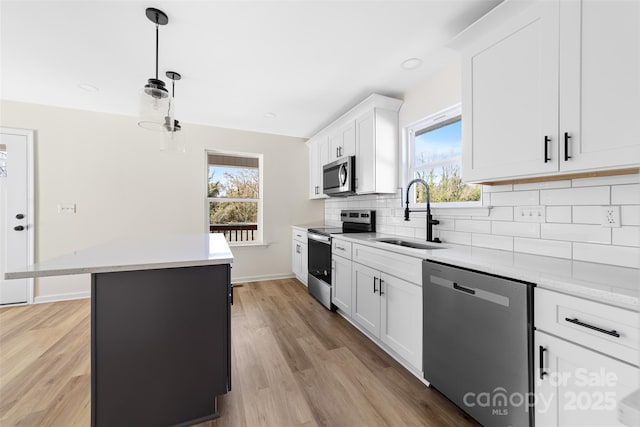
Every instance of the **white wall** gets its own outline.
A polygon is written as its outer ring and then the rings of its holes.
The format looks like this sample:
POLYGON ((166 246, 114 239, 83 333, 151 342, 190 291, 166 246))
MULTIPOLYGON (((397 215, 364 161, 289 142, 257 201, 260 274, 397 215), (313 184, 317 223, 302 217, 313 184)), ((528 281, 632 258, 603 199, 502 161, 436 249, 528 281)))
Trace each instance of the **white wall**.
MULTIPOLYGON (((434 209, 434 216, 442 222, 434 228, 434 236, 448 242, 571 259, 640 268, 640 175, 625 175, 616 177, 577 179, 529 184, 483 187, 483 207, 493 206, 488 215, 443 216, 434 209), (543 206, 547 222, 540 224, 521 221, 517 215, 517 206, 543 206), (622 228, 603 228, 600 224, 601 206, 620 206, 622 228)), ((413 213, 409 222, 403 221, 403 211, 399 195, 370 195, 325 200, 325 218, 328 223, 339 224, 339 210, 349 208, 376 209, 377 231, 421 239, 426 237, 424 214, 413 213)), ((459 102, 461 98, 460 62, 454 61, 406 93, 400 115, 401 128, 459 102)))
MULTIPOLYGON (((187 153, 160 152, 160 134, 138 128, 135 118, 115 115, 12 102, 1 101, 0 126, 35 129, 36 199, 36 261, 45 260, 122 237, 152 235, 162 233, 197 233, 205 231, 205 191, 206 185, 205 150, 224 150, 264 154, 264 238, 269 247, 233 247, 235 261, 232 271, 232 280, 239 281, 255 278, 281 277, 291 274, 290 224, 323 221, 322 202, 308 200, 308 158, 303 139, 197 125, 184 124, 182 132, 187 144, 187 153), (59 214, 56 207, 61 203, 77 203, 77 214, 59 214)), ((86 293, 89 289, 89 279, 86 275, 38 279, 35 296, 41 300, 62 294, 86 293)))

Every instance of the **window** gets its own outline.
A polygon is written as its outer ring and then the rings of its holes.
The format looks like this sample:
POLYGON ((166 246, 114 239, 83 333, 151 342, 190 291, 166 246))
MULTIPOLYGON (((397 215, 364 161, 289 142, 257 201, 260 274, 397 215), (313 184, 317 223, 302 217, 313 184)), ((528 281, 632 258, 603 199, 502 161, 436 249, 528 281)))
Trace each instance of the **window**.
POLYGON ((248 243, 260 243, 262 239, 262 180, 261 167, 262 155, 216 152, 207 152, 207 206, 209 233, 223 233, 229 242, 248 243))
MULTIPOLYGON (((464 183, 461 178, 462 139, 461 128, 462 122, 460 104, 428 117, 413 124, 406 129, 408 152, 407 165, 407 183, 411 180, 417 178, 423 179, 429 184, 430 200, 436 207, 481 206, 481 186, 464 183)), ((419 204, 426 202, 426 192, 423 185, 414 185, 410 194, 410 204, 419 204)))

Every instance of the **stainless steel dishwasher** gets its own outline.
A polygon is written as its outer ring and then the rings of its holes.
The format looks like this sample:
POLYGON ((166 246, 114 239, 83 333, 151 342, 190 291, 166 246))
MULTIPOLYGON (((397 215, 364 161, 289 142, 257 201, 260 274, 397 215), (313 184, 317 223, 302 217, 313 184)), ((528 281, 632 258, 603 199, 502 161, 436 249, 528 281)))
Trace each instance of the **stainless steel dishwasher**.
POLYGON ((423 364, 424 376, 427 381, 484 426, 533 426, 533 350, 533 321, 532 317, 533 285, 531 284, 431 261, 423 261, 423 364))

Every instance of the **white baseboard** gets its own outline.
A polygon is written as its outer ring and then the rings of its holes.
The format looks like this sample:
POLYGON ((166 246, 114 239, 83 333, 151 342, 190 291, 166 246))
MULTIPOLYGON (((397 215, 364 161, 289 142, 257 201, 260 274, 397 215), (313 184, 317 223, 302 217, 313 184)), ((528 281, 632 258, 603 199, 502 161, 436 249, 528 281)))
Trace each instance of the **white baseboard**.
POLYGON ((250 282, 269 280, 285 279, 290 278, 295 278, 294 274, 290 273, 285 274, 271 274, 267 275, 249 276, 240 277, 236 278, 232 278, 231 282, 234 284, 250 282))
POLYGON ((39 296, 35 297, 34 304, 54 302, 71 300, 88 298, 92 297, 90 291, 85 292, 80 292, 70 293, 58 294, 39 296))

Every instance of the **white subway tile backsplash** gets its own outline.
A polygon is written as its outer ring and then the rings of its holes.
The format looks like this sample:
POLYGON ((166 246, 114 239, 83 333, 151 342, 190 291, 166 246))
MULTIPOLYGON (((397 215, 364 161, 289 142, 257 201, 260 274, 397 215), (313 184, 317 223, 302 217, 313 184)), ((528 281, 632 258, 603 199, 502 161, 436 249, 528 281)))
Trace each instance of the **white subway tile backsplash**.
POLYGON ((623 226, 630 225, 640 225, 640 206, 635 206, 621 206, 621 223, 623 226))
POLYGON ((612 230, 612 244, 622 246, 629 246, 640 247, 640 227, 628 226, 624 226, 626 227, 614 228, 612 230))
MULTIPOLYGON (((491 208, 490 213, 488 219, 492 220, 501 221, 513 221, 514 217, 514 211, 513 207, 507 206, 502 207, 495 207, 491 208)), ((479 217, 472 217, 475 219, 482 219, 479 217)))
POLYGON ((576 179, 572 180, 572 187, 598 186, 605 185, 632 184, 640 183, 640 175, 636 174, 632 174, 630 175, 624 175, 604 177, 584 178, 576 179))
POLYGON ((495 193, 491 193, 491 206, 515 206, 522 205, 531 206, 539 204, 539 191, 535 190, 533 191, 505 192, 495 193))
MULTIPOLYGON (((483 208, 474 209, 434 208, 433 215, 442 222, 434 228, 434 236, 440 238, 445 242, 519 252, 523 256, 540 255, 581 261, 637 267, 640 262, 640 175, 623 175, 611 177, 602 177, 510 185, 483 186, 483 208), (544 208, 545 222, 541 223, 517 221, 516 210, 525 206, 539 206, 544 208), (602 206, 612 206, 621 207, 621 228, 601 228, 602 206)), ((404 222, 404 211, 399 194, 387 195, 365 195, 346 198, 332 198, 324 200, 326 224, 340 225, 340 211, 344 209, 375 209, 377 217, 377 231, 381 233, 424 239, 426 234, 424 213, 412 212, 408 222, 404 222)))
POLYGON ((455 219, 455 231, 466 232, 473 232, 489 234, 491 231, 491 223, 487 221, 472 220, 460 219, 455 219))
POLYGON ((572 206, 546 206, 546 222, 553 223, 572 223, 572 206))
POLYGON ((548 189, 567 188, 571 187, 571 180, 560 180, 558 181, 551 181, 530 183, 514 184, 513 189, 514 191, 531 190, 548 189))
POLYGON ((571 241, 578 242, 600 243, 611 244, 611 229, 602 227, 597 225, 567 224, 541 224, 541 236, 543 239, 571 241))
POLYGON ((452 243, 466 245, 471 245, 471 235, 470 233, 450 231, 446 231, 442 230, 444 231, 440 231, 435 235, 438 237, 445 243, 452 243))
POLYGON ((640 248, 616 246, 610 245, 602 245, 583 243, 573 243, 573 259, 576 260, 615 265, 634 268, 640 268, 640 248))
POLYGON ((628 185, 620 185, 612 186, 611 204, 616 205, 616 204, 625 205, 636 205, 640 204, 640 184, 632 184, 628 185))
POLYGON ((545 205, 609 205, 609 186, 601 186, 599 187, 592 187, 545 190, 540 190, 540 204, 545 205))
POLYGON ((600 225, 602 220, 602 206, 574 206, 573 209, 572 222, 578 224, 596 224, 600 225))
POLYGON ((513 185, 509 184, 505 185, 483 185, 482 188, 483 193, 504 192, 511 192, 513 189, 513 185))
POLYGON ((499 235, 514 236, 535 238, 540 237, 540 224, 536 223, 514 222, 506 222, 496 221, 492 222, 491 233, 495 235, 499 235))
POLYGON ((510 251, 513 251, 513 237, 501 236, 486 234, 472 234, 471 241, 473 246, 510 251))
POLYGON ((514 240, 514 251, 538 255, 539 255, 570 259, 572 254, 572 246, 571 242, 524 238, 516 237, 514 240))

